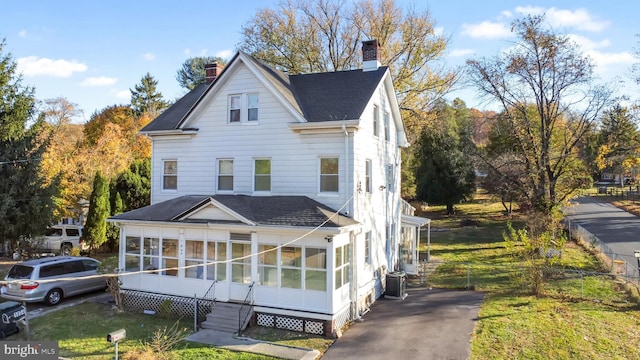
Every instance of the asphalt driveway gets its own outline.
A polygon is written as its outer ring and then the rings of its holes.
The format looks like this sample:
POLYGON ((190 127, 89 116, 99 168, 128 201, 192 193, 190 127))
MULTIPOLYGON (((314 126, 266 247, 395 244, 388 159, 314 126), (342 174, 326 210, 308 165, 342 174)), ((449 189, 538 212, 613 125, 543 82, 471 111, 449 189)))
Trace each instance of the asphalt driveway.
POLYGON ((407 290, 408 296, 403 300, 380 299, 371 307, 371 311, 363 317, 363 321, 354 323, 325 353, 321 360, 364 359, 372 360, 379 359, 427 359, 431 360, 444 359, 452 360, 467 359, 470 355, 471 335, 476 325, 479 309, 485 297, 481 292, 415 288, 407 290))

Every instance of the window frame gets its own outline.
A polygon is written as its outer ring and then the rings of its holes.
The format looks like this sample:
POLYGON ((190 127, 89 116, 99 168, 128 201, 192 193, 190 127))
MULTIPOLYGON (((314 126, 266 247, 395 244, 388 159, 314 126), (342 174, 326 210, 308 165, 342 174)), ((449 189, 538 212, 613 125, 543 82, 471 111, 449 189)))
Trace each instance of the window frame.
POLYGON ((371 248, 372 232, 368 230, 365 234, 364 249, 364 263, 367 265, 371 265, 371 248))
POLYGON ((380 136, 379 135, 379 106, 376 104, 374 104, 373 107, 373 135, 376 137, 380 136))
POLYGON ((216 187, 218 192, 234 192, 234 159, 230 158, 221 158, 217 160, 217 185, 216 187), (230 177, 231 181, 231 189, 222 189, 221 186, 222 181, 221 180, 222 177, 230 177), (222 162, 231 162, 231 173, 222 173, 222 162))
POLYGON ((304 264, 304 284, 303 286, 304 290, 313 291, 322 291, 327 292, 327 249, 318 247, 305 247, 303 252, 304 264), (310 249, 317 251, 316 256, 318 256, 322 251, 323 255, 324 267, 316 267, 310 266, 308 261, 310 249), (309 284, 313 283, 309 279, 310 274, 314 273, 324 273, 324 286, 322 290, 318 288, 310 288, 309 284))
POLYGON ((215 280, 221 282, 227 281, 227 260, 228 256, 227 251, 229 247, 227 242, 223 240, 207 240, 206 260, 207 268, 205 275, 207 280, 215 280))
POLYGON ((325 194, 338 194, 340 191, 340 158, 337 156, 324 156, 319 158, 318 165, 319 169, 318 170, 319 174, 318 185, 318 192, 325 194), (338 173, 326 173, 328 174, 323 173, 323 160, 335 160, 337 163, 336 168, 338 173), (327 190, 323 189, 323 185, 324 181, 327 177, 336 177, 336 182, 335 180, 336 190, 327 190))
POLYGON ((246 121, 249 122, 258 122, 259 118, 259 94, 257 93, 248 93, 246 94, 247 104, 247 110, 246 121), (256 102, 255 107, 251 107, 251 98, 255 96, 256 102), (251 119, 251 114, 252 114, 251 110, 255 110, 255 119, 251 119))
POLYGON ((349 278, 350 264, 349 260, 350 244, 346 244, 340 247, 336 247, 334 252, 335 256, 335 266, 334 270, 335 276, 335 284, 334 289, 337 290, 344 286, 349 284, 349 278))
POLYGON ((386 167, 386 186, 388 191, 390 192, 394 192, 394 165, 392 164, 387 164, 386 167))
POLYGON ((390 141, 390 118, 389 113, 388 111, 384 111, 383 117, 384 127, 384 131, 385 141, 390 141))
POLYGON ((369 195, 372 191, 372 160, 370 159, 366 159, 365 162, 365 193, 369 193, 369 195))
POLYGON ((162 166, 163 171, 162 176, 163 181, 162 182, 162 191, 177 191, 178 185, 178 159, 162 159, 163 168, 162 166), (175 165, 175 169, 174 173, 167 173, 167 163, 171 163, 172 161, 175 165), (175 178, 174 183, 175 183, 174 187, 167 187, 167 179, 171 177, 175 178))
POLYGON ((278 268, 279 260, 278 258, 279 254, 279 248, 273 244, 259 243, 258 246, 258 256, 257 267, 258 279, 257 284, 261 286, 274 287, 279 287, 279 266, 278 268), (273 279, 269 277, 265 280, 265 271, 269 271, 269 274, 272 274, 272 271, 275 271, 275 276, 273 279))
POLYGON ((255 192, 266 193, 271 192, 272 188, 272 165, 271 158, 254 158, 253 167, 253 191, 255 192), (257 174, 257 168, 258 170, 257 163, 259 161, 269 161, 269 174, 257 174), (267 190, 262 189, 258 190, 257 187, 258 181, 257 181, 259 177, 268 178, 268 182, 269 186, 267 190))
POLYGON ((241 94, 229 94, 228 97, 228 104, 227 119, 228 123, 233 124, 242 122, 243 95, 241 94), (234 108, 234 99, 239 98, 238 106, 234 108), (237 120, 234 120, 236 117, 231 115, 236 113, 233 111, 237 111, 237 120))
POLYGON ((205 244, 204 240, 200 239, 185 239, 185 262, 184 277, 194 279, 204 279, 204 272, 205 244), (197 250, 194 257, 191 252, 190 243, 195 243, 200 245, 200 254, 198 258, 197 254, 197 250), (191 275, 195 274, 195 276, 191 275))
POLYGON ((287 245, 279 248, 280 282, 280 288, 296 289, 301 290, 303 289, 302 278, 303 280, 303 265, 305 260, 302 246, 297 246, 287 245), (287 258, 282 254, 291 249, 294 256, 293 258, 287 257, 287 258), (289 262, 285 263, 287 259, 292 259, 293 263, 289 262), (297 274, 297 280, 295 277, 297 274))

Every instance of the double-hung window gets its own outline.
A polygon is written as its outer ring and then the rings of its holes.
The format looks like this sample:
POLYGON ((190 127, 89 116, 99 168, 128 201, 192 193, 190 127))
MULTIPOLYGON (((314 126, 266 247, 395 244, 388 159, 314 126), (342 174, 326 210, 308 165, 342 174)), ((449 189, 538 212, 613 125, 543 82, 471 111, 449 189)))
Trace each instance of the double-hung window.
POLYGON ((233 191, 233 159, 218 159, 218 191, 233 191))
POLYGON ((387 184, 386 185, 387 191, 392 192, 394 191, 394 168, 393 164, 388 164, 386 168, 386 180, 387 184))
POLYGON ((377 137, 379 133, 379 109, 378 105, 374 105, 373 108, 373 135, 377 137))
POLYGON ((364 254, 365 264, 371 265, 371 237, 373 232, 369 231, 365 233, 364 254))
POLYGON ((390 132, 389 113, 385 111, 383 120, 384 122, 384 132, 385 140, 388 141, 390 140, 390 132))
POLYGON ((171 276, 178 276, 178 239, 163 238, 162 241, 162 261, 161 265, 164 270, 162 271, 162 275, 171 276))
POLYGON ((350 263, 349 261, 350 245, 347 245, 340 247, 335 248, 335 289, 338 289, 345 285, 349 283, 349 273, 350 263))
POLYGON ((270 286, 274 287, 278 286, 278 266, 277 260, 278 250, 275 245, 267 245, 259 244, 258 249, 259 254, 258 257, 258 284, 266 286, 270 286))
POLYGON ((271 159, 255 159, 254 168, 254 191, 271 191, 271 159))
POLYGON ((185 242, 186 248, 185 259, 185 278, 192 278, 203 279, 204 267, 204 240, 186 240, 185 242))
POLYGON ((281 287, 300 289, 302 288, 302 248, 294 246, 287 246, 280 249, 281 253, 281 287))
POLYGON ((207 280, 211 280, 226 281, 226 271, 227 249, 227 245, 226 241, 207 241, 207 280))
POLYGON ((368 158, 365 163, 365 192, 367 193, 371 193, 372 187, 372 161, 368 158))
POLYGON ((228 96, 228 123, 236 123, 257 122, 259 118, 259 95, 256 93, 244 93, 240 94, 233 94, 228 96))
POLYGON ((307 247, 305 250, 305 289, 309 290, 326 291, 327 286, 326 283, 327 274, 326 265, 326 249, 316 248, 311 248, 307 247))
POLYGON ((177 160, 164 160, 163 165, 163 190, 177 190, 177 160))
POLYGON ((229 96, 229 122, 233 123, 237 122, 240 122, 241 118, 242 100, 242 96, 240 95, 233 95, 229 96))
POLYGON ((247 113, 247 120, 250 121, 257 121, 258 119, 258 94, 248 94, 247 97, 248 108, 247 113))
POLYGON ((320 158, 320 192, 339 192, 339 158, 320 158))

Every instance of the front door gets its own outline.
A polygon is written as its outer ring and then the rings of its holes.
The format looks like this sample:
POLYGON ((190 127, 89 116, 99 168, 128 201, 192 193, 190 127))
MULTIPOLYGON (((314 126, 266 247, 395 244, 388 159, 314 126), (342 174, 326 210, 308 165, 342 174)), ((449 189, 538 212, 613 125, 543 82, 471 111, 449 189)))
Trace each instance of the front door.
POLYGON ((231 242, 231 263, 230 290, 229 298, 233 301, 244 301, 246 298, 252 282, 251 277, 251 242, 231 242))
POLYGON ((412 275, 418 274, 418 259, 416 239, 416 227, 408 226, 402 226, 401 238, 402 238, 400 245, 400 255, 401 267, 405 273, 412 275))

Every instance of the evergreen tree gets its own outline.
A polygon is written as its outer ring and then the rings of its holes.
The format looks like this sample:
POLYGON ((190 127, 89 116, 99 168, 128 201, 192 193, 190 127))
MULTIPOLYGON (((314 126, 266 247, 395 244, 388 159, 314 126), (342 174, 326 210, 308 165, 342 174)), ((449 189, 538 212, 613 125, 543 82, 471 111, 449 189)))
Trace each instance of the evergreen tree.
POLYGON ((0 237, 0 241, 11 241, 13 247, 21 236, 33 236, 43 233, 46 227, 51 224, 54 208, 54 197, 57 193, 58 179, 54 178, 46 182, 40 174, 40 160, 48 145, 49 140, 44 131, 44 117, 35 115, 35 105, 34 88, 21 86, 21 77, 16 74, 16 65, 10 54, 3 53, 5 42, 3 38, 0 42, 0 180, 0 237))
POLYGON ((222 65, 226 64, 225 60, 219 57, 210 57, 193 57, 186 60, 178 71, 176 77, 176 79, 180 86, 188 90, 192 90, 206 80, 205 65, 215 62, 222 65))
POLYGON ((91 194, 88 214, 83 236, 92 249, 94 249, 106 242, 106 232, 107 231, 106 220, 110 213, 109 194, 109 188, 107 179, 102 176, 100 172, 96 172, 93 184, 93 190, 91 194))
MULTIPOLYGON (((151 172, 150 159, 146 159, 134 161, 127 170, 120 174, 115 181, 112 193, 112 205, 115 205, 115 194, 120 195, 123 205, 123 212, 136 209, 150 204, 151 178, 151 172)), ((112 215, 118 214, 113 211, 112 215)))
POLYGON ((471 158, 472 148, 469 111, 460 100, 456 99, 453 107, 441 101, 436 106, 437 126, 426 126, 420 136, 416 157, 418 164, 416 173, 417 189, 417 199, 436 204, 446 204, 448 214, 454 214, 454 204, 463 200, 472 195, 475 189, 475 172, 471 158))
POLYGON ((166 109, 169 105, 163 98, 162 94, 157 91, 157 87, 158 81, 153 78, 148 72, 141 80, 140 83, 135 85, 133 90, 130 88, 131 96, 131 105, 134 112, 138 117, 146 113, 156 117, 162 110, 166 109))

